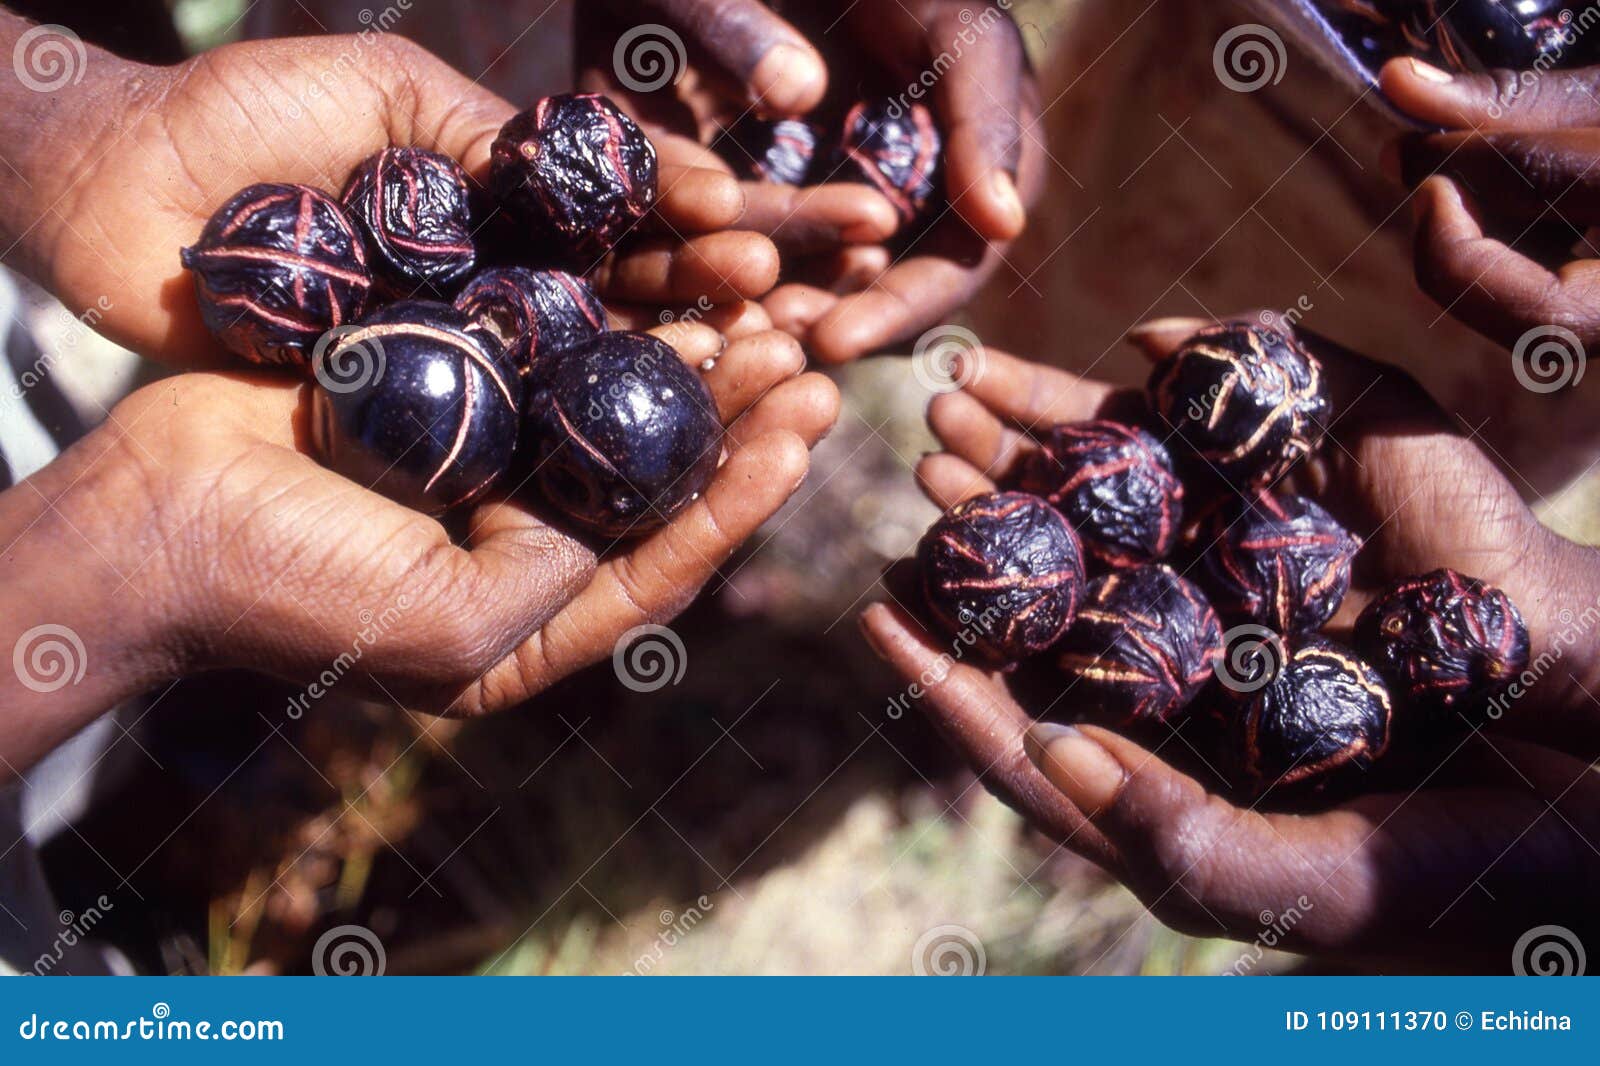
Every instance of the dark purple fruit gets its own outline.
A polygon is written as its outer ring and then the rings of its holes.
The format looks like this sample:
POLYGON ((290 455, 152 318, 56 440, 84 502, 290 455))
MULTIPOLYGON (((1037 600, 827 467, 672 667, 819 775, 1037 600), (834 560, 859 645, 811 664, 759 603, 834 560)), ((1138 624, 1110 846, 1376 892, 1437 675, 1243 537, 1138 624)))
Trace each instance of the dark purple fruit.
POLYGON ((1356 647, 1380 671, 1404 705, 1422 713, 1430 725, 1447 728, 1460 721, 1479 722, 1488 703, 1527 669, 1530 653, 1530 637, 1518 609, 1504 592, 1448 568, 1394 583, 1362 612, 1355 626, 1356 647))
POLYGON ((336 201, 319 190, 302 185, 262 183, 241 190, 211 216, 195 244, 181 250, 181 263, 193 273, 203 321, 228 350, 256 364, 307 365, 318 339, 331 328, 356 320, 367 304, 372 283, 361 238, 336 201))
POLYGON ((1204 576, 1202 580, 1219 612, 1231 622, 1253 621, 1285 635, 1319 629, 1336 613, 1350 587, 1352 562, 1362 546, 1362 539, 1349 532, 1316 502, 1302 496, 1261 493, 1251 504, 1220 511, 1200 529, 1204 576))
POLYGON ((917 553, 923 596, 934 621, 951 637, 975 649, 979 657, 993 665, 1008 666, 1045 651, 1059 641, 1073 621, 1084 590, 1085 573, 1079 541, 1061 514, 1043 500, 1025 493, 1007 492, 982 495, 955 506, 937 521, 922 538, 917 553))
POLYGON ((1162 443, 1144 430, 1110 421, 1089 421, 1056 426, 1041 440, 1041 448, 1024 462, 1017 487, 1046 499, 1066 516, 1090 556, 1107 567, 1131 567, 1161 559, 1171 550, 1181 523, 1183 489, 1173 470, 1171 457, 1162 443))
POLYGON ((495 338, 520 376, 525 379, 540 359, 593 338, 607 328, 606 311, 590 285, 583 279, 561 271, 538 271, 520 267, 489 269, 476 275, 457 296, 453 305, 469 317, 475 329, 481 329, 495 338))
POLYGON ((671 346, 647 334, 615 330, 542 358, 531 375, 524 429, 535 483, 546 500, 580 527, 605 537, 639 535, 663 525, 707 489, 720 459, 722 428, 711 392, 671 346))
POLYGON ((1243 325, 1217 325, 1201 331, 1155 368, 1148 386, 1151 404, 1201 461, 1227 481, 1241 488, 1269 486, 1319 446, 1332 408, 1319 361, 1292 339, 1272 329, 1243 325))
POLYGON ((1219 620, 1201 590, 1163 564, 1116 571, 1092 582, 1072 627, 1056 651, 1058 665, 1072 682, 1062 703, 1086 707, 1123 725, 1139 722, 1169 722, 1182 712, 1212 677, 1214 662, 1224 649, 1219 620))
POLYGON ((324 465, 391 499, 432 515, 471 501, 488 489, 509 465, 516 447, 518 422, 514 377, 498 351, 479 333, 469 330, 466 317, 445 303, 405 300, 372 314, 357 327, 338 336, 316 360, 312 423, 314 444, 324 465))
POLYGON ((817 150, 817 132, 808 122, 791 119, 770 121, 748 113, 723 133, 714 146, 736 173, 754 180, 793 185, 804 185, 809 175, 817 150))
POLYGON ((366 159, 351 174, 340 200, 363 234, 372 271, 387 292, 405 298, 419 295, 436 296, 449 293, 472 272, 476 257, 472 234, 467 177, 460 165, 446 155, 422 149, 389 147, 366 159))
POLYGON ((1445 65, 1464 72, 1498 68, 1522 71, 1582 65, 1590 53, 1580 30, 1571 25, 1583 7, 1558 0, 1417 0, 1404 22, 1406 37, 1418 51, 1434 52, 1445 65))
POLYGON ((843 121, 835 162, 837 179, 855 181, 873 186, 890 201, 904 222, 918 218, 937 191, 943 141, 930 111, 920 103, 905 107, 887 98, 863 101, 850 108, 843 121))
POLYGON ((1232 719, 1233 743, 1242 760, 1249 791, 1259 794, 1275 788, 1317 789, 1329 783, 1340 770, 1370 767, 1388 748, 1392 716, 1391 696, 1378 672, 1351 651, 1325 638, 1307 635, 1290 642, 1287 656, 1270 680, 1254 691, 1232 719))
POLYGON ((582 93, 545 97, 507 122, 491 146, 493 194, 520 220, 535 256, 587 273, 654 204, 657 191, 657 160, 653 145, 635 123, 602 94, 582 93))

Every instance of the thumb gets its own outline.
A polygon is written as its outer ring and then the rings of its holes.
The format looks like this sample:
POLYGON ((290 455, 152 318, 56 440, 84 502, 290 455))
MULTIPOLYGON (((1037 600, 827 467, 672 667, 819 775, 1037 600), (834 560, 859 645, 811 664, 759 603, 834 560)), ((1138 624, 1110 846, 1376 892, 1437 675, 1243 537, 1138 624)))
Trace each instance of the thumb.
POLYGON ((1451 129, 1497 130, 1502 129, 1543 130, 1600 125, 1600 67, 1535 72, 1500 70, 1483 73, 1463 73, 1444 70, 1411 57, 1388 61, 1380 73, 1380 89, 1398 109, 1426 124, 1451 129))
MULTIPOLYGON (((820 55, 793 26, 757 0, 645 0, 635 5, 611 5, 621 27, 638 21, 640 15, 655 15, 688 38, 688 44, 708 55, 717 65, 746 86, 750 105, 767 114, 796 115, 812 110, 821 100, 827 84, 827 69, 820 55)), ((637 34, 637 48, 661 47, 661 35, 647 36, 642 32, 650 27, 643 25, 621 32, 612 60, 620 69, 630 62, 629 32, 637 34)), ((684 58, 683 41, 678 42, 671 63, 684 58)))

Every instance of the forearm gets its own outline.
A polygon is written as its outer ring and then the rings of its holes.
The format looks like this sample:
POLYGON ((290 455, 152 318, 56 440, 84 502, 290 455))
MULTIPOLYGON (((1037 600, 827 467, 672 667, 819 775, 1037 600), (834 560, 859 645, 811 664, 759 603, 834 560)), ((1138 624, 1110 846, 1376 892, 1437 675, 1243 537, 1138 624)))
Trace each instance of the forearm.
POLYGON ((112 100, 122 102, 135 87, 127 73, 137 66, 48 27, 37 26, 0 6, 0 54, 13 56, 14 75, 0 80, 0 140, 6 165, 0 168, 0 248, 6 249, 0 261, 49 287, 55 248, 62 236, 63 220, 72 202, 75 179, 85 171, 84 162, 113 147, 107 130, 112 100))
POLYGON ((145 530, 153 527, 126 502, 141 498, 127 464, 107 460, 115 430, 101 429, 38 474, 1 494, 0 498, 0 656, 10 655, 10 669, 0 667, 0 782, 22 772, 106 710, 178 673, 177 656, 165 634, 172 631, 162 549, 145 530))

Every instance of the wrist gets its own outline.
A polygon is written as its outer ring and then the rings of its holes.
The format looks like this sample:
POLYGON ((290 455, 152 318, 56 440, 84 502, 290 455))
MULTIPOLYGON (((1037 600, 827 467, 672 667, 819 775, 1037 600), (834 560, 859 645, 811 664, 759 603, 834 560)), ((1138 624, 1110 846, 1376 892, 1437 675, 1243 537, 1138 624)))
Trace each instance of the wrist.
POLYGON ((0 557, 0 661, 9 653, 9 666, 0 666, 0 766, 20 773, 109 708, 182 674, 174 596, 151 514, 140 514, 143 476, 125 461, 102 427, 37 475, 0 494, 0 537, 9 547, 0 557))
POLYGON ((1530 633, 1530 665, 1515 682, 1514 699, 1533 697, 1525 713, 1509 707, 1504 717, 1511 730, 1583 758, 1600 758, 1600 629, 1600 550, 1574 543, 1540 526, 1529 542, 1536 546, 1527 557, 1528 566, 1540 575, 1540 580, 1528 583, 1532 602, 1518 603, 1530 633))

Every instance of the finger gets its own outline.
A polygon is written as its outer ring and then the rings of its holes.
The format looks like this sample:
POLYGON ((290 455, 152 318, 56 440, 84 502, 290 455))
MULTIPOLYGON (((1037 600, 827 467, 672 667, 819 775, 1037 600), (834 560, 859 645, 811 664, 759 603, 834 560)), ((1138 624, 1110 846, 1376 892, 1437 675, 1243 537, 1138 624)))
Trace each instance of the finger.
POLYGON ((781 382, 793 377, 804 369, 805 357, 797 341, 780 331, 769 331, 730 344, 703 376, 717 401, 719 416, 725 424, 731 424, 762 396, 781 382))
POLYGON ((652 9, 684 32, 726 71, 746 85, 749 104, 768 114, 799 115, 817 106, 827 86, 827 68, 814 48, 790 25, 757 0, 647 0, 642 6, 652 9))
POLYGON ((1437 172, 1448 177, 1481 204, 1491 204, 1496 218, 1525 222, 1564 221, 1579 229, 1600 222, 1600 176, 1593 173, 1596 158, 1600 153, 1600 131, 1585 129, 1542 132, 1456 133, 1409 137, 1401 143, 1402 178, 1412 188, 1437 172))
POLYGON ((808 258, 795 271, 795 280, 840 295, 864 291, 881 279, 892 263, 892 256, 888 248, 880 245, 856 245, 836 249, 830 253, 808 258))
POLYGON ((781 382, 764 395, 742 416, 728 428, 729 446, 738 447, 780 431, 791 432, 801 438, 808 447, 813 447, 835 426, 840 408, 840 396, 837 386, 821 374, 807 373, 793 379, 781 382))
POLYGON ((876 244, 890 239, 900 224, 894 208, 879 192, 865 185, 834 183, 803 188, 772 183, 752 183, 745 186, 744 211, 734 225, 770 236, 782 248, 793 255, 831 249, 840 244, 876 244))
POLYGON ((703 235, 679 242, 664 239, 648 240, 622 250, 598 270, 595 279, 602 296, 628 302, 675 305, 690 305, 703 298, 717 305, 761 297, 776 283, 780 264, 777 250, 764 236, 735 231, 703 235))
POLYGON ((903 713, 904 706, 915 704, 958 751, 989 790, 1057 840, 1097 862, 1109 865, 1113 861, 1108 843, 1040 772, 1023 751, 1023 736, 1032 720, 993 676, 958 658, 960 643, 946 644, 935 638, 899 606, 873 604, 861 615, 861 627, 870 647, 908 683, 890 714, 903 713))
POLYGON ((966 302, 979 283, 979 272, 956 261, 934 256, 921 256, 898 263, 867 291, 841 299, 814 324, 808 338, 816 358, 827 363, 843 363, 909 339, 966 302))
POLYGON ((728 173, 702 168, 669 168, 662 165, 659 184, 660 192, 652 212, 657 218, 646 223, 650 229, 664 228, 668 232, 678 234, 711 233, 731 228, 745 211, 745 188, 728 173))
POLYGON ((711 149, 688 137, 671 131, 661 125, 640 120, 639 124, 649 137, 656 150, 659 163, 664 174, 668 167, 709 170, 733 176, 733 172, 726 162, 711 149))
POLYGON ((935 396, 928 406, 928 422, 935 435, 948 452, 970 464, 990 478, 1004 480, 1013 474, 1021 457, 1037 447, 1025 435, 1006 425, 987 407, 969 392, 959 391, 935 396))
POLYGON ((839 296, 809 285, 797 284, 785 284, 773 290, 762 302, 774 326, 804 341, 808 340, 814 324, 828 313, 839 301, 839 296))
POLYGON ((1416 191, 1416 272, 1419 286, 1449 314, 1509 347, 1534 325, 1554 325, 1573 330, 1586 342, 1597 335, 1588 273, 1583 264, 1571 264, 1557 274, 1486 235, 1459 186, 1444 177, 1426 180, 1416 191))
POLYGON ((645 331, 663 341, 673 348, 688 366, 699 369, 714 362, 725 350, 724 337, 714 329, 702 323, 683 321, 652 324, 645 331))
POLYGON ((615 329, 652 331, 658 326, 680 322, 701 324, 719 332, 729 341, 735 340, 773 328, 772 321, 760 304, 751 299, 727 304, 678 310, 634 304, 613 304, 607 307, 615 329))
POLYGON ((664 528, 598 568, 589 585, 509 660, 487 681, 534 692, 577 669, 610 656, 619 637, 642 624, 665 624, 683 610, 732 553, 778 510, 800 485, 808 466, 808 451, 799 437, 780 430, 733 452, 704 495, 664 528))
POLYGON ((982 403, 997 415, 1027 429, 1047 429, 1057 424, 1094 419, 1119 391, 1108 384, 1018 357, 992 347, 960 354, 961 366, 953 370, 956 380, 966 380, 963 390, 982 403))
POLYGON ((915 473, 919 486, 932 502, 943 510, 948 510, 967 500, 996 490, 997 486, 980 470, 963 459, 948 453, 934 453, 919 460, 915 473))
POLYGON ((1452 129, 1499 129, 1548 130, 1600 125, 1600 68, 1540 71, 1536 78, 1521 77, 1518 72, 1460 73, 1444 71, 1416 59, 1403 58, 1389 61, 1380 72, 1380 87, 1395 106, 1425 124, 1452 129))
POLYGON ((945 186, 953 208, 976 232, 993 241, 1009 241, 1023 233, 1027 215, 1017 188, 1017 177, 1024 140, 1024 124, 1031 110, 1023 101, 1028 65, 1021 36, 1011 18, 988 4, 967 8, 948 9, 932 27, 936 37, 952 38, 958 33, 974 34, 971 25, 994 19, 992 27, 979 35, 934 87, 934 109, 945 125, 945 186), (960 13, 971 16, 966 23, 960 22, 960 13))

